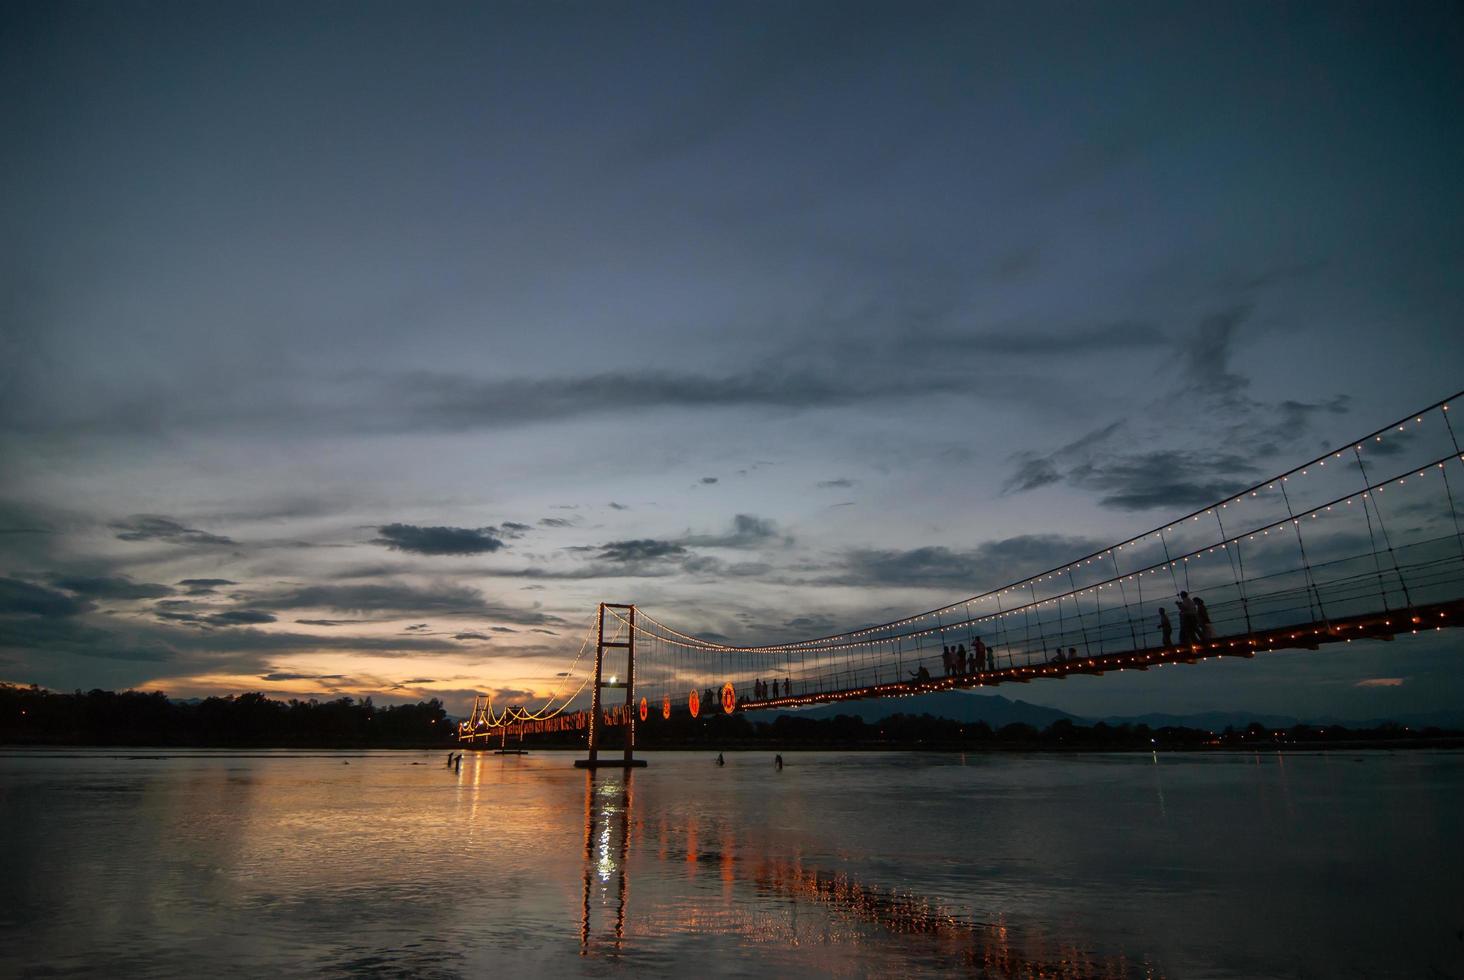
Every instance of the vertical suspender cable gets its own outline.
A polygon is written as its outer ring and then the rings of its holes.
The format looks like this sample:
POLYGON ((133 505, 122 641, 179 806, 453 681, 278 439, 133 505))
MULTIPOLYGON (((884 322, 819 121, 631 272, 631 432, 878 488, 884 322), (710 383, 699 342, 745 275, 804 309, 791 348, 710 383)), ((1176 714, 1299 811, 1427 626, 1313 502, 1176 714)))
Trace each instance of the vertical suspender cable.
POLYGON ((1307 556, 1300 524, 1297 520, 1289 501, 1289 495, 1286 488, 1286 477, 1282 477, 1280 487, 1288 514, 1296 535, 1303 566, 1304 573, 1307 584, 1316 601, 1318 613, 1326 629, 1331 632, 1330 624, 1307 556))
MULTIPOLYGON (((1109 552, 1114 568, 1114 572, 1119 586, 1130 631, 1134 650, 1136 651, 1141 648, 1129 603, 1127 597, 1122 575, 1116 559, 1116 551, 1109 552)), ((1140 600, 1140 615, 1142 615, 1142 604, 1140 600)))
MULTIPOLYGON (((1371 495, 1373 511, 1377 517, 1378 530, 1382 535, 1402 591, 1406 607, 1412 606, 1407 585, 1398 566, 1396 555, 1391 544, 1376 497, 1377 492, 1375 489, 1371 495)), ((1364 486, 1368 487, 1369 483, 1365 467, 1360 454, 1360 447, 1354 447, 1354 453, 1364 480, 1364 486)), ((1363 493, 1365 512, 1369 494, 1363 493)), ((1374 554, 1376 560, 1376 545, 1374 540, 1374 554)), ((1379 578, 1381 587, 1381 571, 1379 567, 1379 578)), ((1369 528, 1371 535, 1371 522, 1369 528)))

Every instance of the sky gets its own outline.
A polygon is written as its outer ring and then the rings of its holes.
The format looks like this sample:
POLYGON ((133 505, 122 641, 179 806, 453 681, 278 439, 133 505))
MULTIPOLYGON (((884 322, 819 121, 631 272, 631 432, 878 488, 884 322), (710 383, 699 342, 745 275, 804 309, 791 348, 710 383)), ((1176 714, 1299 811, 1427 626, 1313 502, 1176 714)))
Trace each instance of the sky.
MULTIPOLYGON (((1440 3, 555 3, 9 3, 0 13, 0 488, 0 680, 55 688, 158 688, 181 698, 259 689, 280 697, 442 698, 459 713, 478 691, 526 701, 554 691, 598 601, 634 602, 680 628, 760 644, 849 628, 956 600, 1142 531, 1464 388, 1464 7, 1440 3)), ((1021 689, 1024 699, 1090 715, 1233 709, 1367 718, 1456 706, 1464 692, 1460 639, 1358 645, 1324 662, 1302 656, 1021 689)))

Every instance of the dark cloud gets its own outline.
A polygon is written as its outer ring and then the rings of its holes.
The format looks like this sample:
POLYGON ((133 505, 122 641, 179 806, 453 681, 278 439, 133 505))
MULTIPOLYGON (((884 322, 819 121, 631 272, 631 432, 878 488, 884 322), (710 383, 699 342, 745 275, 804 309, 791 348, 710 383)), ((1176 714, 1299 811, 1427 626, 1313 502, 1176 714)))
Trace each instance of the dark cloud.
POLYGON ((912 336, 909 342, 920 354, 929 359, 948 361, 953 357, 966 358, 1039 355, 1049 359, 1061 355, 1100 354, 1137 348, 1156 347, 1167 343, 1164 334, 1154 323, 1124 320, 1061 331, 1046 331, 1026 329, 994 330, 967 333, 927 334, 912 336))
POLYGON ((0 535, 11 536, 54 535, 59 532, 54 519, 43 515, 32 505, 26 505, 11 501, 0 500, 0 535))
POLYGON ((571 546, 564 551, 593 554, 591 560, 577 567, 555 569, 533 566, 525 568, 487 570, 488 574, 508 577, 565 580, 582 580, 602 578, 644 578, 665 577, 677 574, 756 576, 768 574, 769 566, 759 563, 725 563, 716 558, 698 554, 690 548, 751 548, 770 543, 790 544, 793 539, 781 533, 773 521, 748 514, 738 514, 726 532, 712 535, 688 535, 679 539, 639 539, 609 542, 598 546, 571 546))
POLYGON ((155 515, 135 515, 124 520, 113 522, 108 526, 117 531, 116 538, 126 541, 161 541, 179 544, 210 545, 234 545, 234 541, 228 537, 190 528, 169 518, 155 515))
POLYGON ((574 521, 570 519, 547 517, 539 520, 539 525, 551 528, 565 528, 574 526, 574 521))
POLYGON ((1286 452, 1293 446, 1306 445, 1313 429, 1324 416, 1345 414, 1350 410, 1351 397, 1344 394, 1319 402, 1305 402, 1289 399, 1273 405, 1250 400, 1235 406, 1226 414, 1233 419, 1216 441, 1220 447, 1250 456, 1273 456, 1286 452))
POLYGON ((297 619, 293 621, 297 624, 328 627, 359 624, 369 622, 371 620, 355 619, 297 619))
POLYGON ((843 627, 834 617, 826 615, 806 616, 793 617, 781 625, 783 629, 799 635, 811 636, 828 635, 843 627))
POLYGON ((215 594, 217 589, 224 586, 238 585, 238 583, 232 580, 217 578, 192 578, 178 581, 179 586, 186 587, 188 596, 201 596, 215 594))
POLYGON ((490 628, 492 632, 503 633, 516 633, 518 631, 511 627, 505 626, 495 626, 490 628))
MULTIPOLYGON (((406 417, 383 421, 394 427, 452 431, 531 424, 591 415, 662 408, 799 408, 832 407, 868 402, 871 398, 911 397, 913 386, 891 385, 872 387, 851 384, 831 373, 788 372, 771 368, 719 376, 691 373, 617 372, 571 377, 532 379, 486 380, 455 374, 421 372, 399 375, 387 381, 394 399, 378 403, 401 405, 406 417)), ((951 383, 952 390, 966 390, 968 386, 951 383)))
POLYGON ((1191 509, 1214 503, 1246 488, 1250 482, 1244 478, 1257 472, 1249 460, 1232 455, 1173 450, 1151 452, 1106 456, 1100 461, 1081 464, 1071 470, 1066 477, 1076 486, 1102 493, 1099 503, 1103 506, 1121 510, 1141 510, 1160 507, 1191 509))
POLYGON ((603 561, 619 563, 646 562, 685 558, 688 554, 687 549, 682 545, 673 541, 650 539, 630 540, 610 542, 599 547, 598 558, 603 561))
POLYGON ((1056 535, 1023 535, 984 543, 970 550, 955 550, 941 545, 903 550, 856 549, 846 554, 839 571, 826 581, 830 584, 887 587, 941 587, 972 593, 999 586, 1094 551, 1101 545, 1094 540, 1056 535))
POLYGON ((437 682, 432 678, 412 678, 399 682, 403 685, 416 685, 433 683, 437 682))
POLYGON ((627 504, 625 505, 612 501, 607 504, 612 509, 622 511, 630 509, 627 504))
MULTIPOLYGON (((690 535, 682 540, 682 544, 699 547, 748 548, 779 540, 781 535, 774 521, 748 514, 736 514, 733 519, 731 528, 725 533, 720 535, 690 535)), ((791 537, 781 537, 783 543, 791 543, 791 537)))
POLYGON ((353 585, 317 585, 286 589, 255 597, 251 605, 275 610, 298 609, 330 609, 350 613, 396 613, 410 616, 428 613, 479 615, 527 625, 560 622, 559 618, 542 612, 518 609, 490 602, 478 591, 469 587, 445 585, 430 589, 397 583, 353 585))
MULTIPOLYGON (((156 663, 174 660, 176 647, 141 628, 107 629, 91 625, 81 617, 69 614, 59 617, 40 615, 0 621, 0 648, 26 651, 29 670, 36 672, 54 668, 58 656, 80 657, 93 662, 135 662, 156 663)), ((192 633, 164 627, 153 628, 185 642, 192 633)))
POLYGON ((401 657, 462 651, 461 645, 445 639, 408 637, 323 636, 283 632, 265 632, 243 624, 225 624, 223 629, 202 621, 157 623, 110 618, 94 625, 84 617, 46 618, 35 615, 0 620, 0 649, 25 652, 26 680, 66 684, 65 678, 78 668, 70 658, 85 659, 96 683, 125 688, 158 677, 160 663, 173 675, 220 671, 253 675, 276 670, 268 665, 281 655, 329 649, 379 657, 401 657))
MULTIPOLYGON (((1003 482, 1003 493, 1019 493, 1062 482, 1079 489, 1100 494, 1098 504, 1111 509, 1133 511, 1160 508, 1192 509, 1206 506, 1244 489, 1260 474, 1256 461, 1276 452, 1278 439, 1295 440, 1318 414, 1346 412, 1348 400, 1341 398, 1315 404, 1290 401, 1278 406, 1267 421, 1233 425, 1229 431, 1208 440, 1214 448, 1208 450, 1176 449, 1125 451, 1110 446, 1125 423, 1121 420, 1090 432, 1048 454, 1020 453, 1014 472, 1003 482), (1245 452, 1226 450, 1230 443, 1244 443, 1245 452)), ((1211 319, 1209 350, 1220 351, 1228 347, 1230 334, 1238 322, 1237 316, 1226 319, 1211 319)), ((1253 405, 1241 414, 1250 419, 1253 405)))
POLYGON ((1062 475, 1051 457, 1038 457, 1026 459, 1020 462, 1016 470, 1003 484, 1003 493, 1021 493, 1062 481, 1062 475))
POLYGON ((256 609, 241 609, 221 612, 204 617, 204 621, 214 626, 229 626, 254 625, 275 622, 277 618, 271 613, 256 609))
POLYGON ((719 482, 719 478, 714 476, 707 476, 700 479, 700 483, 704 485, 711 485, 719 482))
POLYGON ((462 641, 467 640, 487 641, 493 639, 485 633, 468 631, 454 634, 453 639, 462 641))
POLYGON ((404 632, 421 632, 429 629, 429 624, 425 623, 421 623, 417 624, 414 624, 404 627, 404 632))
POLYGON ((1098 446, 1109 441, 1124 425, 1123 419, 1084 434, 1045 456, 1030 452, 1018 453, 1015 458, 1018 462, 1016 471, 1003 483, 1002 494, 1025 492, 1062 481, 1063 477, 1061 465, 1077 459, 1088 459, 1098 446))
POLYGON ((496 552, 505 545, 496 528, 423 527, 399 523, 377 527, 379 536, 372 541, 395 550, 425 555, 443 555, 463 556, 496 552))
POLYGON ((65 593, 11 578, 0 578, 0 616, 33 616, 51 619, 76 616, 96 608, 86 599, 78 599, 65 593))
POLYGON ((374 379, 385 388, 362 396, 375 406, 400 406, 401 416, 372 416, 375 425, 389 429, 462 430, 532 424, 583 416, 667 408, 825 408, 948 394, 969 397, 978 391, 963 371, 948 369, 988 364, 992 357, 1079 356, 1150 347, 1164 343, 1163 333, 1153 323, 1123 320, 1053 332, 1024 328, 961 332, 926 331, 892 336, 884 327, 885 317, 876 317, 879 328, 862 344, 846 337, 833 352, 817 334, 797 340, 783 358, 724 375, 619 371, 588 375, 526 379, 484 379, 444 372, 410 372, 374 379), (874 373, 862 384, 850 377, 865 365, 893 363, 923 370, 918 383, 895 385, 874 383, 874 373), (818 366, 800 369, 787 366, 798 362, 818 366))
POLYGON ((509 521, 505 521, 499 526, 498 530, 503 536, 515 538, 532 529, 530 525, 522 523, 509 521))
POLYGON ((1182 346, 1182 372, 1188 389, 1220 395, 1225 402, 1240 402, 1242 391, 1249 385, 1249 379, 1230 370, 1236 335, 1241 325, 1251 316, 1252 308, 1249 303, 1240 303, 1205 317, 1196 331, 1182 346))
POLYGON ((817 487, 822 488, 850 488, 854 485, 854 481, 848 478, 840 478, 831 479, 817 482, 817 487))
POLYGON ((99 599, 127 600, 160 598, 174 594, 174 589, 163 584, 134 582, 128 576, 53 576, 50 580, 52 585, 77 594, 99 599))

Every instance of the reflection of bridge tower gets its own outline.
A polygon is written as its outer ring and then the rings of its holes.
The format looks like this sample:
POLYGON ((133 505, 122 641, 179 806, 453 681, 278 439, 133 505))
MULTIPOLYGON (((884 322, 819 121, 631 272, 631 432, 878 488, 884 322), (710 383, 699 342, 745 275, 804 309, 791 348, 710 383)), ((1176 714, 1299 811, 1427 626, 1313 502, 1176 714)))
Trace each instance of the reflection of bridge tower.
POLYGON ((611 949, 619 952, 624 941, 628 891, 627 868, 630 840, 630 817, 633 800, 630 771, 625 771, 622 777, 609 776, 598 786, 594 772, 586 773, 585 818, 585 854, 583 904, 581 923, 581 956, 593 955, 596 946, 607 941, 611 949), (611 901, 610 882, 612 876, 616 878, 613 927, 603 923, 597 930, 595 920, 607 917, 611 901))
POLYGON ((634 695, 635 624, 636 609, 634 605, 600 602, 598 609, 597 641, 592 705, 588 725, 588 758, 574 762, 575 767, 593 769, 604 767, 628 768, 645 766, 647 762, 633 758, 636 729, 636 716, 633 703, 634 695), (606 688, 623 688, 625 692, 624 708, 625 716, 625 739, 623 760, 603 760, 598 757, 599 730, 606 724, 602 709, 602 690, 606 688), (628 625, 624 641, 605 640, 605 620, 607 608, 627 610, 625 621, 628 625), (604 680, 604 658, 606 649, 624 649, 626 653, 624 680, 618 680, 614 673, 608 682, 604 680))

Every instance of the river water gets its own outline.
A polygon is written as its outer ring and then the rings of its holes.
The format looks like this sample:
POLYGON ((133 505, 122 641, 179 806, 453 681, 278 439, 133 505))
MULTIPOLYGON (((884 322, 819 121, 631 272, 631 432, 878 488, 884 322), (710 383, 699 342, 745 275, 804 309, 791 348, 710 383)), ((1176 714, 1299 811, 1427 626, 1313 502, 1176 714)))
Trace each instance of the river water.
POLYGON ((445 767, 446 752, 250 752, 115 750, 0 751, 0 974, 8 976, 515 976, 592 975, 1123 977, 1464 977, 1464 754, 1447 752, 1272 754, 1052 754, 790 753, 780 773, 768 753, 729 753, 722 769, 705 753, 651 753, 647 770, 575 771, 569 753, 468 754, 459 772, 445 767))

